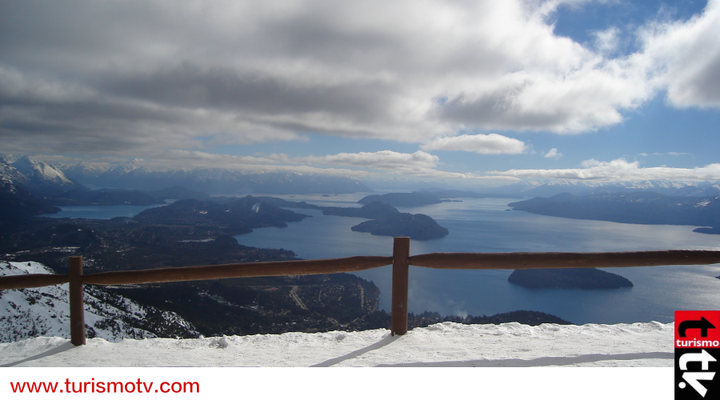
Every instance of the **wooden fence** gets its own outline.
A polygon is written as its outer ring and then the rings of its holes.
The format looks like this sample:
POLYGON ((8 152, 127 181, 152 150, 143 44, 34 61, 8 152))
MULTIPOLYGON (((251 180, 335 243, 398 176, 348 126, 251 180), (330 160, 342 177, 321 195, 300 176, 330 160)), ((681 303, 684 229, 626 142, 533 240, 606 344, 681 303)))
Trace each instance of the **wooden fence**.
POLYGON ((397 236, 394 240, 392 257, 372 256, 363 256, 335 259, 264 262, 109 272, 103 272, 84 275, 82 271, 82 256, 70 257, 68 275, 32 274, 0 277, 0 290, 38 287, 69 283, 70 307, 71 341, 76 346, 86 344, 83 298, 83 288, 84 284, 109 285, 123 285, 232 278, 295 275, 312 275, 363 271, 392 264, 391 334, 402 335, 407 333, 409 265, 440 269, 512 269, 636 267, 670 265, 695 265, 720 263, 720 251, 688 250, 594 253, 435 253, 409 256, 410 238, 397 236))

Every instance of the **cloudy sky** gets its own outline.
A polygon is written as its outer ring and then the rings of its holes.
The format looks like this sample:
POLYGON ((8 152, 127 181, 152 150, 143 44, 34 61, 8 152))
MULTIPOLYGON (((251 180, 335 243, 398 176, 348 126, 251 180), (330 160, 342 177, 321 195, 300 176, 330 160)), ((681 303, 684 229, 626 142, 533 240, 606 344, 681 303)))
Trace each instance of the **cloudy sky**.
POLYGON ((453 180, 480 184, 498 179, 653 179, 720 180, 720 0, 699 1, 543 0, 452 0, 340 1, 326 0, 248 1, 92 0, 24 1, 0 0, 0 152, 38 155, 54 161, 121 161, 138 157, 155 166, 223 166, 252 172, 285 170, 352 176, 363 179, 386 177, 453 180))

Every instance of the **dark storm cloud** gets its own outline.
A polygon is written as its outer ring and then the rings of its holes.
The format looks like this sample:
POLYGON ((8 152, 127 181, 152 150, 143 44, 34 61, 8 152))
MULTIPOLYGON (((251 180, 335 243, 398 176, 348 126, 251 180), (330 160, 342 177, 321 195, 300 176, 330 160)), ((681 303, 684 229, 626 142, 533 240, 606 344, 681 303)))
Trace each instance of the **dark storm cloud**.
POLYGON ((572 117, 569 112, 563 109, 533 110, 520 110, 517 102, 517 92, 503 88, 504 89, 488 93, 478 98, 470 98, 462 94, 446 102, 438 111, 441 119, 476 125, 488 125, 501 126, 506 129, 525 130, 540 126, 551 128, 555 125, 561 125, 569 123, 568 118, 572 117))
POLYGON ((195 66, 186 64, 176 67, 153 71, 149 74, 130 76, 108 76, 98 85, 101 90, 114 95, 148 100, 172 106, 214 108, 230 111, 260 112, 270 114, 285 114, 322 112, 343 115, 357 121, 373 118, 382 118, 389 105, 385 102, 394 90, 391 86, 382 82, 343 82, 336 84, 309 84, 251 72, 246 73, 228 68, 213 68, 205 70, 195 66))

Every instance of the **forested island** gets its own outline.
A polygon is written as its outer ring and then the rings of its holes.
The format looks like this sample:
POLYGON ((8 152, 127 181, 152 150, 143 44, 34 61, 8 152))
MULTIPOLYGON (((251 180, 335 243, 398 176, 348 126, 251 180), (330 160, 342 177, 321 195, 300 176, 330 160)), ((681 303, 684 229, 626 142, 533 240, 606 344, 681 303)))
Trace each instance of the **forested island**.
POLYGON ((416 240, 427 240, 441 238, 449 234, 448 230, 440 225, 432 218, 423 214, 417 214, 401 213, 391 205, 378 201, 373 201, 360 208, 325 207, 322 214, 331 215, 365 218, 371 219, 371 221, 366 221, 352 227, 352 231, 368 232, 374 235, 385 236, 406 236, 416 240))
POLYGON ((583 289, 587 290, 610 289, 615 289, 634 286, 629 280, 619 275, 593 268, 558 268, 556 269, 534 269, 514 270, 508 278, 508 282, 528 288, 533 289, 583 289))

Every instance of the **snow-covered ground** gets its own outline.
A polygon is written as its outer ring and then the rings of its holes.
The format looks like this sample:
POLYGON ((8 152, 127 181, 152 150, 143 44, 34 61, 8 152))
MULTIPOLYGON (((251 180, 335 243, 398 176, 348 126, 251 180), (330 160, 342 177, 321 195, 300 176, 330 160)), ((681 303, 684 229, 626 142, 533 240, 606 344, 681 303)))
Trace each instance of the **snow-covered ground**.
MULTIPOLYGON (((0 397, 18 396, 4 380, 16 385, 22 382, 58 382, 62 391, 66 382, 85 382, 83 388, 88 394, 96 382, 125 382, 131 390, 138 388, 134 382, 159 386, 163 382, 195 382, 200 393, 174 393, 178 396, 214 399, 246 398, 381 399, 472 398, 535 399, 672 399, 674 391, 673 364, 673 325, 656 323, 570 326, 547 324, 535 327, 513 323, 497 325, 467 325, 444 323, 413 330, 402 336, 390 336, 386 329, 359 332, 295 333, 191 339, 125 339, 119 342, 91 338, 86 346, 74 347, 66 338, 42 337, 0 344, 0 366, 7 366, 0 381, 0 397), (302 368, 312 367, 388 366, 405 368, 302 368), (556 367, 617 367, 613 368, 560 368, 556 367), (440 367, 485 367, 481 368, 444 368, 440 367), (67 367, 106 367, 102 368, 71 368, 67 367), (228 368, 258 366, 262 368, 228 368), (275 368, 289 365, 297 368, 275 368)), ((168 397, 155 389, 142 397, 168 397)))
POLYGON ((357 332, 298 333, 189 339, 125 339, 119 342, 109 342, 103 339, 89 339, 87 345, 74 348, 66 338, 44 337, 0 344, 0 366, 34 367, 103 366, 128 367, 167 366, 232 366, 301 367, 314 366, 337 367, 362 366, 433 366, 486 367, 565 366, 640 367, 673 367, 673 324, 646 323, 607 325, 588 324, 583 326, 546 324, 534 327, 515 323, 496 325, 465 325, 447 322, 413 330, 402 336, 392 336, 384 329, 357 332))

